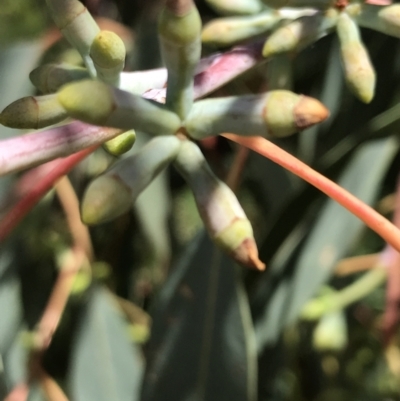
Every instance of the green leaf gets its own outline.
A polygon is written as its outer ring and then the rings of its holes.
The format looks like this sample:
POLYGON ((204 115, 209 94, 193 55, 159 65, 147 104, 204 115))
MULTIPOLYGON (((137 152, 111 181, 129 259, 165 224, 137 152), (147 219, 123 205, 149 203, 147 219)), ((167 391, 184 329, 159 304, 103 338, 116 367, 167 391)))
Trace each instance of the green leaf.
POLYGON ((128 337, 128 327, 115 305, 110 294, 103 288, 95 286, 92 290, 86 310, 81 319, 81 325, 77 332, 71 355, 71 366, 68 379, 68 386, 70 390, 71 398, 75 401, 128 401, 133 401, 138 399, 140 383, 142 376, 142 361, 139 351, 128 337))
POLYGON ((194 241, 166 282, 155 305, 153 327, 150 341, 148 345, 148 363, 142 391, 142 401, 182 401, 186 400, 197 401, 250 401, 256 399, 256 359, 253 329, 250 317, 247 299, 241 287, 233 261, 217 250, 207 235, 203 232, 194 241))
POLYGON ((0 335, 0 355, 4 354, 9 348, 19 329, 22 319, 22 303, 20 295, 20 285, 15 265, 16 263, 14 253, 9 245, 3 245, 0 250, 0 335))
MULTIPOLYGON (((258 349, 262 350, 266 345, 276 341, 283 327, 293 322, 298 316, 303 306, 329 278, 338 260, 344 257, 354 243, 364 226, 362 222, 349 212, 334 201, 329 200, 319 214, 319 218, 313 228, 296 262, 290 260, 298 244, 305 235, 304 227, 298 227, 285 241, 270 265, 271 274, 268 286, 264 285, 258 288, 258 292, 272 290, 268 295, 269 299, 263 312, 257 319, 255 329, 258 349)), ((339 184, 363 201, 368 204, 372 204, 376 197, 383 177, 397 150, 398 146, 394 138, 388 138, 363 145, 356 153, 339 180, 339 184)))

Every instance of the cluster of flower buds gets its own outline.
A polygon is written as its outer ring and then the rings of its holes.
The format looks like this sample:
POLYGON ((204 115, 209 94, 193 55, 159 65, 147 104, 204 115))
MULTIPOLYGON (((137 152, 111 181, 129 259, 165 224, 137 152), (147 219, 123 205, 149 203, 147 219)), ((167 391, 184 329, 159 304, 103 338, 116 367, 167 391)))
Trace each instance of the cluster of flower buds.
MULTIPOLYGON (((200 61, 202 21, 193 0, 166 0, 159 19, 159 39, 165 69, 128 73, 123 71, 126 51, 122 40, 114 33, 101 30, 79 0, 46 0, 54 21, 70 44, 76 48, 82 57, 85 68, 63 64, 51 64, 40 66, 30 74, 31 82, 44 94, 17 100, 0 113, 0 123, 17 128, 39 128, 58 123, 67 118, 81 120, 66 124, 61 136, 52 137, 51 131, 27 134, 26 148, 40 142, 46 151, 39 154, 40 146, 36 147, 30 161, 31 165, 105 141, 105 148, 111 153, 118 156, 126 152, 135 142, 135 129, 156 136, 135 155, 121 159, 88 186, 82 202, 82 220, 88 224, 98 224, 115 218, 128 210, 139 195, 161 170, 173 163, 192 189, 200 215, 214 242, 241 264, 261 270, 265 266, 259 259, 251 225, 233 192, 212 173, 194 140, 227 132, 243 135, 258 135, 268 138, 288 136, 319 122, 328 117, 328 111, 319 101, 284 90, 277 90, 262 94, 210 99, 194 101, 196 97, 194 75, 209 62, 200 61), (143 95, 150 90, 166 87, 166 94, 160 103, 143 95)), ((275 10, 265 12, 256 17, 250 16, 246 22, 261 27, 273 27, 283 18, 307 18, 311 23, 308 36, 318 29, 319 23, 313 23, 314 11, 285 11, 275 10)), ((225 1, 209 1, 218 10, 226 10, 235 3, 240 13, 249 14, 264 10, 266 6, 257 0, 225 1)), ((232 25, 237 32, 234 41, 247 35, 246 24, 239 21, 238 27, 232 25)), ((21 168, 20 164, 3 166, 3 171, 14 171, 21 168)), ((327 28, 326 20, 318 14, 317 18, 327 28)), ((254 34, 260 33, 260 29, 254 27, 249 30, 254 34)), ((295 23, 309 25, 301 20, 295 23)), ((354 40, 355 34, 348 41, 354 40)))
POLYGON ((204 43, 220 46, 226 46, 255 37, 261 34, 272 31, 266 38, 263 49, 263 57, 269 57, 284 53, 295 53, 336 29, 339 37, 344 74, 350 90, 364 103, 369 103, 374 96, 376 78, 374 69, 360 35, 359 26, 373 29, 395 37, 400 38, 400 4, 381 6, 369 4, 363 0, 348 1, 332 0, 225 0, 206 0, 211 7, 225 16, 211 21, 203 28, 202 39, 204 43))

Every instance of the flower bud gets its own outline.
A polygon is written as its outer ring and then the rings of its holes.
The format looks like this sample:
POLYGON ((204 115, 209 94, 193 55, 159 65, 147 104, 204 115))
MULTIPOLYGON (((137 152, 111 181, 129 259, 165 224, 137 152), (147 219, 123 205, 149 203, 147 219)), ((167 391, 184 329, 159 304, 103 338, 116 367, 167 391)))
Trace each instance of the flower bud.
POLYGON ((310 97, 295 94, 285 90, 277 90, 258 95, 250 95, 237 97, 215 98, 198 101, 194 104, 190 113, 184 123, 185 129, 192 138, 199 139, 220 134, 224 132, 229 132, 241 135, 271 137, 282 137, 290 135, 322 121, 328 117, 329 112, 319 101, 310 97))
POLYGON ((90 74, 86 68, 84 68, 66 64, 46 64, 36 68, 30 73, 29 77, 33 85, 42 92, 46 94, 55 92, 64 85, 71 82, 90 78, 90 74))
POLYGON ((123 70, 125 63, 126 51, 125 46, 121 38, 115 33, 108 31, 100 31, 95 38, 90 48, 90 55, 98 74, 98 78, 111 85, 119 86, 120 74, 123 70))
POLYGON ((85 224, 91 225, 98 224, 111 220, 119 216, 128 211, 132 204, 140 194, 151 182, 176 156, 181 145, 181 141, 175 136, 164 136, 153 139, 134 155, 121 160, 116 163, 104 174, 94 180, 88 187, 83 198, 81 210, 82 220, 85 224))
POLYGON ((103 145, 106 151, 115 156, 119 156, 127 152, 131 149, 135 142, 136 138, 136 134, 134 130, 129 130, 104 143, 103 145))
POLYGON ((252 227, 232 190, 212 173, 198 146, 194 142, 184 139, 175 162, 176 166, 191 188, 201 217, 213 241, 239 263, 251 268, 262 270, 266 267, 258 258, 258 250, 254 239, 252 227))
POLYGON ((36 96, 30 96, 19 99, 7 106, 0 114, 0 124, 13 128, 24 129, 37 129, 46 127, 60 122, 66 119, 68 116, 64 109, 57 100, 57 95, 51 94, 52 95, 36 96))
POLYGON ((92 61, 89 55, 89 51, 93 41, 100 30, 98 26, 89 12, 79 0, 46 0, 50 13, 55 23, 63 35, 69 42, 72 46, 76 48, 81 55, 90 73, 94 75, 96 74, 92 61))
POLYGON ((337 29, 340 42, 342 61, 346 79, 350 89, 359 99, 365 103, 369 103, 373 99, 376 79, 375 72, 369 57, 368 53, 361 40, 358 26, 346 12, 342 12, 338 20, 337 29))
POLYGON ((206 3, 213 9, 217 12, 224 15, 246 15, 255 14, 261 11, 263 7, 259 0, 206 0, 206 3))
POLYGON ((69 84, 62 88, 58 94, 58 98, 60 102, 70 116, 83 121, 93 124, 114 127, 124 129, 133 129, 143 131, 153 135, 167 135, 174 134, 180 126, 180 119, 176 114, 165 109, 163 105, 157 103, 112 87, 97 81, 87 80, 69 84))
POLYGON ((202 34, 202 43, 219 46, 228 46, 247 39, 272 29, 281 19, 281 17, 277 11, 267 11, 253 16, 235 17, 215 19, 208 23, 204 28, 202 34))
POLYGON ((337 12, 332 10, 328 13, 316 13, 315 15, 307 16, 303 16, 292 22, 274 31, 266 40, 262 52, 264 57, 268 57, 280 53, 299 50, 307 46, 326 34, 329 30, 333 28, 337 19, 337 12))
POLYGON ((166 103, 169 108, 178 114, 181 118, 185 118, 191 107, 193 102, 193 87, 194 83, 193 79, 195 67, 199 61, 201 53, 201 19, 193 0, 175 1, 167 2, 160 15, 158 29, 162 56, 168 71, 168 81, 166 103))
POLYGON ((400 38, 400 4, 395 4, 385 7, 380 7, 369 4, 363 4, 360 6, 357 4, 349 7, 349 14, 351 11, 351 16, 355 18, 357 22, 360 26, 376 30, 385 34, 399 38, 400 38))
POLYGON ((313 337, 313 344, 315 348, 320 351, 325 351, 329 350, 334 351, 340 351, 344 349, 348 342, 347 328, 346 319, 342 310, 339 310, 323 315, 314 330, 313 337))

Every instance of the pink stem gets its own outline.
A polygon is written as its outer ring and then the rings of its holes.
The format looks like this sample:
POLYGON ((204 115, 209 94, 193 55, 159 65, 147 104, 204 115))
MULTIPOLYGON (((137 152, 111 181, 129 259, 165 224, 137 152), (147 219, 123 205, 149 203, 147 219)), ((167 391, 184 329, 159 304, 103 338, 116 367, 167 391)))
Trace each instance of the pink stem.
MULTIPOLYGON (((400 320, 400 312, 399 308, 400 304, 400 254, 390 247, 388 247, 387 250, 388 256, 387 260, 388 274, 386 297, 386 305, 383 322, 383 333, 385 346, 388 346, 396 331, 400 320)), ((400 227, 400 175, 399 175, 397 184, 396 195, 396 200, 393 221, 396 227, 400 227)))
POLYGON ((266 139, 261 137, 242 137, 232 134, 221 134, 225 137, 233 141, 249 148, 259 153, 285 168, 311 184, 336 201, 364 222, 368 226, 382 237, 385 241, 391 245, 398 251, 400 251, 400 230, 380 214, 340 186, 333 182, 282 149, 272 143, 266 139))
MULTIPOLYGON (((65 158, 55 160, 44 166, 41 166, 37 169, 46 169, 46 175, 44 175, 42 179, 36 181, 25 193, 21 199, 17 201, 10 211, 6 213, 0 221, 0 241, 1 243, 20 222, 33 207, 52 187, 57 180, 68 172, 87 156, 95 150, 98 146, 93 146, 65 158)), ((27 174, 32 174, 32 172, 28 172, 27 174)))
POLYGON ((100 144, 118 135, 121 130, 111 128, 95 126, 76 121, 69 124, 12 138, 0 141, 0 176, 18 171, 24 169, 61 157, 69 155, 83 149, 100 144))

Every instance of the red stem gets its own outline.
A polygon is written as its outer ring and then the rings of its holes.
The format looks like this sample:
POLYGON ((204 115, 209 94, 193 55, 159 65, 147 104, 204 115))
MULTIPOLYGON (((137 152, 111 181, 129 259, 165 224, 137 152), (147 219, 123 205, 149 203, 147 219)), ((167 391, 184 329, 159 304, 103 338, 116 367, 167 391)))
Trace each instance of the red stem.
POLYGON ((380 214, 340 186, 330 180, 285 151, 264 138, 260 137, 243 137, 233 134, 223 134, 221 135, 233 141, 249 148, 259 153, 285 168, 311 184, 336 201, 364 222, 369 227, 378 234, 388 243, 400 252, 400 230, 380 214))
POLYGON ((48 173, 42 179, 37 181, 17 202, 10 211, 6 213, 0 221, 0 242, 2 242, 21 221, 26 215, 36 204, 52 187, 57 180, 64 175, 68 174, 70 170, 74 167, 87 156, 95 150, 99 146, 93 146, 65 158, 57 159, 42 166, 37 168, 40 168, 52 166, 48 173))

